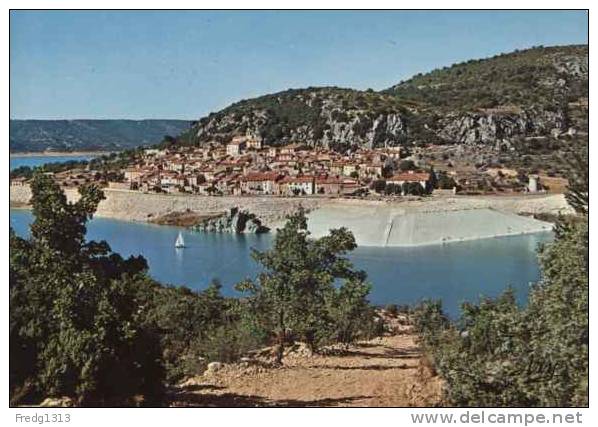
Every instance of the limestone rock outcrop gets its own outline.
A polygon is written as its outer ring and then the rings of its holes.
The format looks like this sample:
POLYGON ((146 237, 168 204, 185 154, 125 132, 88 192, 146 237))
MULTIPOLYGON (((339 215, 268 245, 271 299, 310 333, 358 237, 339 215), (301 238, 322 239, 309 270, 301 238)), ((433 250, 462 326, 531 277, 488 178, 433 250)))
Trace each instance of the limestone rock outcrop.
POLYGON ((263 225, 260 219, 247 211, 235 207, 230 209, 228 212, 221 216, 214 218, 208 219, 192 228, 195 230, 205 232, 232 233, 250 233, 257 234, 269 232, 269 228, 263 225))

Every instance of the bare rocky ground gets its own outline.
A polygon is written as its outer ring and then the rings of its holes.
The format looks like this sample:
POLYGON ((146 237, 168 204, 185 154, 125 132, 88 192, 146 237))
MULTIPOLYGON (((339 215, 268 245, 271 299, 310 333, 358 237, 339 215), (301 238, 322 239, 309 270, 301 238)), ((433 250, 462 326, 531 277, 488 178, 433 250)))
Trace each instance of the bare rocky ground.
MULTIPOLYGON (((258 356, 236 364, 213 364, 203 375, 188 379, 171 391, 171 406, 228 407, 391 407, 438 406, 442 404, 442 381, 429 367, 422 355, 410 326, 401 325, 400 316, 385 336, 357 343, 347 348, 336 346, 325 348, 321 354, 312 354, 301 342, 288 350, 281 367, 274 367, 265 356, 258 356)), ((261 354, 266 355, 270 349, 265 349, 261 354)))

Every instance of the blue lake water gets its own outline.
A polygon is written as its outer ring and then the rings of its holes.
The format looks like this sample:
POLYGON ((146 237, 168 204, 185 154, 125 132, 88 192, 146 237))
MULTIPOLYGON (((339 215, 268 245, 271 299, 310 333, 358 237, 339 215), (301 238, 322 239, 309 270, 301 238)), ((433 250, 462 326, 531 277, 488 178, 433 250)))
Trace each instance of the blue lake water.
POLYGON ((56 163, 69 161, 74 160, 78 161, 85 160, 89 160, 95 157, 94 155, 83 155, 61 156, 47 156, 42 155, 38 156, 18 156, 10 157, 10 169, 11 171, 19 167, 24 166, 34 167, 49 163, 56 163))
MULTIPOLYGON (((378 304, 412 304, 427 298, 442 299, 445 310, 453 317, 458 313, 460 304, 465 301, 478 301, 480 296, 497 296, 510 285, 515 291, 518 301, 523 304, 527 298, 530 283, 538 280, 540 276, 536 252, 538 244, 551 240, 551 233, 516 236, 412 248, 388 248, 358 247, 350 257, 355 266, 366 271, 373 286, 369 301, 378 304)), ((250 256, 251 248, 262 250, 269 248, 273 239, 272 235, 242 235, 197 233, 183 230, 187 249, 174 249, 174 243, 180 228, 97 218, 88 225, 88 239, 107 241, 115 251, 125 256, 141 254, 148 260, 152 277, 164 283, 188 286, 195 289, 202 289, 214 278, 221 279, 224 294, 235 295, 233 285, 244 278, 254 278, 259 269, 250 256)), ((15 209, 10 211, 10 224, 19 235, 26 236, 33 217, 30 211, 15 209)))

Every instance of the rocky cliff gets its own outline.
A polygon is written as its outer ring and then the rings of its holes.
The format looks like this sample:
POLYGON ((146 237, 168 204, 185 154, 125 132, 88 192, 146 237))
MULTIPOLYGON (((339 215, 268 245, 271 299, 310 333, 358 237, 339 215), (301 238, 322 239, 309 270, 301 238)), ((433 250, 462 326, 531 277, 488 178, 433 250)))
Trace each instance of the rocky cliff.
POLYGON ((568 131, 568 120, 564 111, 560 109, 554 111, 530 109, 526 111, 512 112, 481 112, 449 113, 438 120, 435 131, 440 138, 448 142, 470 144, 495 144, 499 146, 503 144, 509 145, 513 138, 520 136, 539 136, 562 133, 568 131))
POLYGON ((281 145, 297 142, 309 145, 333 148, 394 146, 409 143, 509 144, 519 136, 545 136, 584 126, 587 109, 580 111, 579 105, 587 105, 588 89, 588 46, 565 46, 548 48, 540 47, 498 55, 492 58, 469 61, 420 75, 380 92, 371 90, 363 91, 333 87, 295 89, 239 102, 199 120, 182 138, 190 143, 223 142, 238 134, 261 136, 267 145, 281 145))
POLYGON ((399 144, 407 138, 407 122, 410 111, 393 97, 376 93, 372 91, 366 92, 331 87, 291 90, 254 99, 242 101, 200 120, 191 131, 191 137, 200 143, 211 141, 227 141, 235 134, 244 134, 262 137, 267 145, 281 145, 298 142, 314 146, 334 147, 356 145, 368 147, 375 147, 399 144))

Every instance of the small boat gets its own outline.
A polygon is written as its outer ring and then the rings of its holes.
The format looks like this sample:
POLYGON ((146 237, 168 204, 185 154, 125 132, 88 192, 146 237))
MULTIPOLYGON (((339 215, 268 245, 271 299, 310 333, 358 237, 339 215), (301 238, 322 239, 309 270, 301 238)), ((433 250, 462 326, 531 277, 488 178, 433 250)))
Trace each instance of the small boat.
POLYGON ((185 246, 184 238, 183 237, 181 232, 179 232, 178 236, 175 243, 175 248, 184 248, 185 246))

